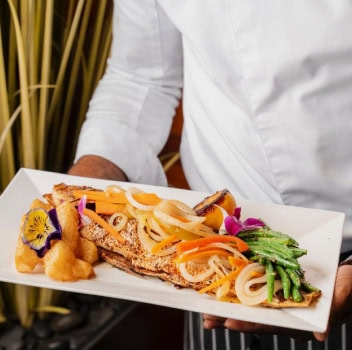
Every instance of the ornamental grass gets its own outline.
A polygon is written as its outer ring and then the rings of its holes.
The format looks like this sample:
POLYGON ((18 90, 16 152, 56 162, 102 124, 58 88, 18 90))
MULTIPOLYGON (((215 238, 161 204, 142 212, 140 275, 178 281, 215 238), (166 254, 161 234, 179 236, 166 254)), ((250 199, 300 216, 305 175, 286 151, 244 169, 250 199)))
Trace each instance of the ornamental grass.
MULTIPOLYGON (((80 127, 84 119, 91 96, 104 71, 111 44, 112 0, 0 0, 0 194, 21 167, 51 171, 64 172, 72 162, 80 127)), ((46 289, 5 283, 0 283, 0 322, 6 322, 8 312, 15 312, 25 327, 30 327, 35 316, 42 315, 47 311, 66 312, 58 306, 61 292, 46 289)))

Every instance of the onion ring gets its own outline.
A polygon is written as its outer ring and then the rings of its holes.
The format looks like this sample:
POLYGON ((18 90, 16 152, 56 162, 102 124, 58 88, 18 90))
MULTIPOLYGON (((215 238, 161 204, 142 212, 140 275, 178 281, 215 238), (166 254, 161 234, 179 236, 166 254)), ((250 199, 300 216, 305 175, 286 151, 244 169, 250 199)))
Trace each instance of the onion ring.
POLYGON ((115 213, 109 218, 109 224, 114 227, 117 231, 120 231, 126 224, 128 219, 126 215, 122 213, 117 213, 119 212, 115 213), (117 218, 120 218, 119 222, 116 224, 114 223, 117 218))
MULTIPOLYGON (((238 276, 235 282, 235 292, 240 302, 246 305, 252 306, 257 305, 267 300, 267 296, 268 290, 266 282, 266 274, 261 277, 253 278, 251 277, 253 271, 261 273, 265 273, 265 267, 258 263, 252 263, 243 268, 243 269, 238 276), (253 289, 252 286, 261 283, 265 283, 259 288, 253 289)), ((274 293, 283 288, 280 280, 275 280, 274 285, 274 293)))
POLYGON ((192 274, 187 271, 186 264, 188 263, 180 263, 178 267, 179 267, 179 270, 184 279, 188 280, 187 281, 195 283, 196 282, 200 282, 205 280, 211 276, 214 272, 214 270, 210 267, 206 270, 197 274, 192 274))
POLYGON ((151 211, 153 210, 155 206, 151 205, 145 205, 140 203, 134 199, 133 194, 140 193, 144 193, 143 191, 133 187, 130 187, 126 192, 126 197, 130 204, 134 207, 141 210, 146 211, 151 211))

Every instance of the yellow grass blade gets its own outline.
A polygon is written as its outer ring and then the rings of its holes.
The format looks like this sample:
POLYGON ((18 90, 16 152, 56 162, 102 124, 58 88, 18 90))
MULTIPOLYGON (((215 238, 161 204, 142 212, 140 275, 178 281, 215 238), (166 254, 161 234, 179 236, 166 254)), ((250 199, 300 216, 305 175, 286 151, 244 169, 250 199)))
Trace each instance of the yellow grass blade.
POLYGON ((22 34, 20 25, 16 10, 11 0, 8 0, 8 2, 10 9, 12 20, 14 24, 18 54, 19 64, 20 95, 21 97, 22 111, 21 115, 22 127, 22 132, 21 136, 22 140, 23 164, 24 167, 35 168, 35 162, 32 125, 31 124, 31 117, 29 100, 28 85, 27 70, 26 63, 26 59, 22 34))
MULTIPOLYGON (((70 113, 72 109, 73 99, 78 82, 79 78, 80 65, 83 54, 83 49, 86 36, 87 29, 90 17, 93 0, 87 0, 84 10, 82 18, 76 46, 75 47, 75 52, 70 73, 70 78, 68 82, 67 91, 64 108, 64 112, 62 113, 62 117, 60 121, 60 125, 57 125, 56 129, 59 130, 58 136, 59 136, 57 143, 59 149, 65 149, 66 139, 72 137, 69 132, 70 113)), ((59 157, 61 158, 56 160, 56 167, 61 168, 63 165, 64 157, 59 157)))
MULTIPOLYGON (((19 106, 18 106, 14 112, 5 124, 3 125, 2 130, 0 134, 0 156, 4 146, 7 137, 10 136, 11 129, 18 116, 20 115, 22 109, 21 105, 19 106)), ((55 87, 52 85, 37 85, 29 87, 29 91, 34 90, 41 88, 46 88, 44 89, 53 88, 55 87)), ((30 99, 32 94, 29 95, 30 99)))
POLYGON ((37 288, 23 285, 15 285, 14 288, 15 293, 14 293, 17 310, 16 310, 19 317, 21 323, 25 328, 29 328, 32 324, 33 318, 34 316, 33 311, 36 305, 37 295, 38 291, 37 288))
MULTIPOLYGON (((54 7, 54 0, 47 0, 46 2, 44 28, 44 33, 43 52, 42 59, 41 82, 42 85, 48 85, 50 81, 51 70, 51 61, 52 39, 54 7)), ((46 118, 49 101, 49 92, 47 88, 40 89, 39 112, 38 117, 39 121, 38 142, 38 159, 39 157, 38 167, 43 170, 45 163, 46 148, 47 122, 46 118)))
MULTIPOLYGON (((59 308, 56 306, 55 306, 60 300, 62 296, 62 292, 60 291, 55 290, 46 288, 40 288, 38 292, 37 305, 36 303, 35 311, 39 313, 39 317, 42 318, 46 316, 45 313, 48 312, 60 312, 59 308), (54 311, 56 307, 58 308, 58 309, 54 311)), ((68 310, 66 309, 60 311, 65 312, 68 310)))
MULTIPOLYGON (((3 137, 0 131, 0 158, 1 174, 1 178, 0 187, 5 186, 11 179, 15 173, 14 156, 13 146, 11 134, 7 133, 7 137, 3 137), (2 155, 1 153, 4 146, 4 152, 2 155)), ((6 83, 6 74, 3 49, 2 36, 1 25, 0 27, 0 102, 0 130, 3 130, 8 123, 10 118, 10 112, 8 102, 8 93, 6 83)))
MULTIPOLYGON (((7 185, 19 167, 42 168, 46 170, 54 170, 48 166, 48 159, 58 159, 60 165, 74 150, 63 148, 52 142, 53 136, 57 135, 63 119, 64 126, 58 140, 65 146, 69 131, 74 145, 92 92, 105 69, 105 62, 110 50, 111 36, 112 0, 10 0, 4 1, 0 0, 0 152, 0 191, 7 185)), ((4 283, 0 283, 0 323, 3 310, 17 313, 23 325, 29 327, 37 313, 32 312, 37 310, 41 316, 45 312, 66 312, 57 305, 62 292, 4 283)), ((59 165, 57 171, 64 171, 59 165)))
POLYGON ((78 30, 81 17, 85 1, 86 0, 79 0, 75 12, 74 17, 72 22, 67 40, 63 54, 61 59, 59 71, 56 80, 55 84, 57 88, 56 88, 52 97, 49 109, 48 116, 48 122, 50 123, 53 117, 55 109, 58 105, 60 95, 62 92, 62 86, 66 72, 67 67, 69 58, 72 50, 74 40, 76 36, 78 30))

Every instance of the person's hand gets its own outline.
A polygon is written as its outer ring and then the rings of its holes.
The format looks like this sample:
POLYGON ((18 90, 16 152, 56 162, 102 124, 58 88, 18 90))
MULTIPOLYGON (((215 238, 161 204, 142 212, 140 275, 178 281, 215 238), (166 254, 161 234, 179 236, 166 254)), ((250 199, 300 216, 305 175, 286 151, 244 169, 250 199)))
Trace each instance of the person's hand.
POLYGON ((313 333, 296 330, 265 325, 253 322, 246 322, 233 319, 227 319, 205 314, 203 316, 203 324, 204 328, 209 329, 223 327, 234 330, 247 333, 268 334, 276 334, 285 335, 297 339, 309 339, 314 338, 320 341, 325 341, 331 328, 341 324, 349 319, 352 320, 352 265, 344 265, 339 267, 337 274, 329 324, 327 331, 324 333, 313 333))
POLYGON ((81 158, 69 169, 68 174, 73 175, 103 179, 121 181, 127 181, 127 177, 120 168, 110 161, 106 159, 99 156, 92 155, 88 155, 81 158))

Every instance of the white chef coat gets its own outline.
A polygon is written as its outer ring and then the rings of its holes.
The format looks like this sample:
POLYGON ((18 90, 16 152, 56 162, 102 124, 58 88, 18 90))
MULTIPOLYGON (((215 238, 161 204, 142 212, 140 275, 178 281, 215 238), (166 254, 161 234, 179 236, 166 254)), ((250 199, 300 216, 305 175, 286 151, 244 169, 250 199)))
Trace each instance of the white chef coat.
POLYGON ((167 139, 175 108, 183 88, 184 124, 181 148, 182 161, 189 184, 193 189, 210 192, 227 187, 238 197, 346 212, 345 236, 352 234, 352 2, 348 0, 297 0, 293 1, 261 0, 115 0, 113 48, 106 73, 95 93, 80 136, 76 159, 85 154, 98 154, 118 164, 132 182, 166 185, 166 179, 157 156, 167 139))

